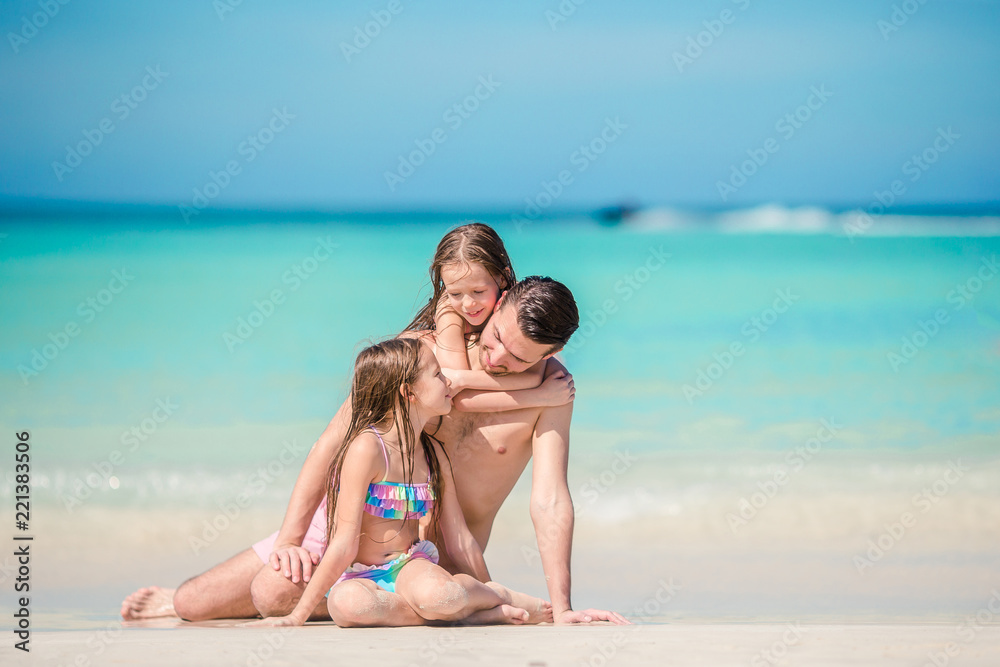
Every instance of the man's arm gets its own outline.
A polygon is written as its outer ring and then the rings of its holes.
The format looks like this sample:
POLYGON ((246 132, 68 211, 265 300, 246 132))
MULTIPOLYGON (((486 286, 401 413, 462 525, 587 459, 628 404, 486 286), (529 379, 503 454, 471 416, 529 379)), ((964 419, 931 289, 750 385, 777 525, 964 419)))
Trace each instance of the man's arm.
POLYGON ((567 482, 569 431, 572 403, 554 408, 543 408, 536 423, 532 441, 533 468, 530 511, 555 619, 572 608, 570 596, 571 580, 570 565, 574 519, 573 505, 567 482))
POLYGON ((452 384, 453 388, 459 390, 512 391, 537 388, 542 382, 548 359, 540 361, 525 371, 502 376, 491 375, 484 370, 457 370, 445 365, 444 361, 439 357, 443 372, 452 384))
MULTIPOLYGON (((546 368, 544 381, 533 388, 514 391, 477 391, 467 389, 458 393, 453 399, 453 405, 456 410, 463 412, 498 412, 530 407, 554 407, 571 402, 575 397, 575 387, 573 377, 557 362, 548 359, 549 363, 546 368)), ((520 374, 515 374, 507 377, 514 377, 520 374)))
MULTIPOLYGON (((570 566, 574 525, 574 510, 567 479, 570 425, 572 414, 572 402, 557 407, 543 408, 536 422, 532 440, 533 471, 530 510, 552 607, 554 622, 559 623, 588 622, 594 620, 606 620, 618 624, 628 624, 627 620, 614 612, 592 609, 573 611, 571 601, 571 579, 570 566)), ((549 363, 556 369, 564 369, 559 362, 549 363)))
POLYGON ((352 406, 349 397, 341 406, 308 454, 294 486, 284 518, 269 559, 272 568, 279 571, 293 582, 310 580, 313 568, 320 560, 317 554, 309 555, 301 546, 313 515, 327 492, 329 464, 346 434, 350 424, 352 406))

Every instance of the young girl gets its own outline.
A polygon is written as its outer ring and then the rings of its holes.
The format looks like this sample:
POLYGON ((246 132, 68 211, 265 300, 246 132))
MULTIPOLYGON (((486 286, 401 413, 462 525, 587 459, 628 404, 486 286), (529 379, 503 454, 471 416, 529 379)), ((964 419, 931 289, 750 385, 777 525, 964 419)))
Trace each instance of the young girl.
POLYGON ((427 330, 435 331, 435 355, 452 384, 453 391, 456 395, 467 389, 479 391, 465 393, 454 405, 460 411, 493 411, 508 410, 514 407, 561 405, 573 400, 575 393, 572 378, 562 372, 555 374, 542 384, 545 363, 541 362, 522 373, 510 376, 494 376, 482 371, 471 371, 468 356, 469 345, 481 333, 503 293, 516 282, 516 276, 503 242, 494 229, 482 223, 469 223, 458 227, 446 234, 439 243, 429 269, 432 291, 429 301, 418 313, 407 328, 409 332, 427 330), (516 402, 507 401, 508 396, 496 393, 519 391, 516 402))
POLYGON ((327 498, 328 547, 293 612, 285 617, 263 619, 261 625, 302 625, 327 594, 327 607, 333 620, 343 626, 402 626, 463 619, 471 623, 515 623, 548 621, 551 610, 544 601, 511 591, 493 582, 486 584, 467 574, 451 575, 437 565, 438 546, 418 537, 419 519, 428 514, 439 527, 446 549, 460 569, 488 579, 482 552, 467 527, 454 490, 448 458, 438 442, 422 430, 430 420, 451 410, 450 386, 429 348, 415 338, 397 338, 365 348, 356 360, 351 396, 353 414, 346 434, 330 465, 327 498))

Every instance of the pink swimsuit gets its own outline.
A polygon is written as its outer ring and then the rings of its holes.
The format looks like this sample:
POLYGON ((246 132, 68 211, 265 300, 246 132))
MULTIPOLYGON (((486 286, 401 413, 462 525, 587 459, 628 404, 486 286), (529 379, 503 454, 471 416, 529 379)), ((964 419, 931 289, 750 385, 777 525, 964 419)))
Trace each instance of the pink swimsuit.
MULTIPOLYGON (((407 520, 419 519, 432 511, 435 498, 429 475, 427 482, 414 484, 385 482, 389 466, 387 448, 379 433, 371 426, 382 447, 386 470, 386 474, 380 482, 369 484, 364 511, 380 518, 407 520)), ((438 563, 438 553, 434 544, 424 539, 413 544, 408 551, 389 563, 374 565, 355 563, 347 569, 337 582, 355 578, 368 578, 387 591, 394 592, 396 576, 404 564, 412 558, 422 558, 438 563)), ((301 547, 322 557, 326 549, 326 497, 314 513, 301 547)), ((279 532, 275 533, 252 546, 254 550, 262 561, 266 563, 274 547, 279 532)))

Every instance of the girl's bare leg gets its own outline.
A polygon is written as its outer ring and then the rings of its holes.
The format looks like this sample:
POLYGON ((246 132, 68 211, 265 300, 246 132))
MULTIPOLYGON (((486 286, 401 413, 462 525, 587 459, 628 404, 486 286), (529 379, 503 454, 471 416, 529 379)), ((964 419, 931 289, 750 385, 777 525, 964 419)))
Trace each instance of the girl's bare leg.
POLYGON ((426 620, 415 612, 401 595, 394 593, 389 593, 378 586, 371 580, 359 578, 342 582, 334 586, 326 603, 331 617, 340 627, 396 627, 420 625, 426 624, 426 620))
POLYGON ((471 623, 525 623, 530 616, 526 610, 506 603, 505 599, 490 587, 467 575, 450 575, 441 567, 427 560, 416 559, 407 563, 400 571, 396 581, 396 590, 409 605, 416 614, 429 621, 457 621, 466 620, 471 623))

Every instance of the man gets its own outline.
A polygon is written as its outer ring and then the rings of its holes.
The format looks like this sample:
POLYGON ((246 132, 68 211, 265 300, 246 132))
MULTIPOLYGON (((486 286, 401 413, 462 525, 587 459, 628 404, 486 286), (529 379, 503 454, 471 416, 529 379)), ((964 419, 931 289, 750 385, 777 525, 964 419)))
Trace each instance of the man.
MULTIPOLYGON (((601 610, 573 611, 570 596, 570 562, 574 515, 566 477, 572 402, 554 407, 521 407, 516 391, 507 395, 510 409, 499 412, 474 412, 483 392, 464 391, 454 398, 455 406, 434 435, 443 442, 451 458, 459 501, 472 534, 485 551, 496 514, 530 460, 534 456, 530 509, 556 624, 604 620, 627 623, 619 614, 601 610)), ((308 455, 295 486, 283 524, 277 536, 184 583, 175 593, 160 589, 141 589, 124 601, 121 615, 128 620, 174 613, 188 620, 285 615, 293 608, 320 558, 316 537, 324 508, 319 506, 326 491, 328 465, 347 428, 350 408, 345 402, 308 455), (269 552, 268 565, 262 565, 263 554, 269 552)), ((470 368, 498 376, 521 372, 543 362, 546 381, 572 382, 561 363, 552 357, 563 347, 579 324, 577 307, 569 289, 554 280, 535 276, 522 280, 502 296, 476 344, 469 349, 470 368)), ((441 566, 455 570, 443 549, 441 566)), ((326 611, 322 604, 312 618, 323 618, 326 611)), ((359 609, 374 601, 356 600, 359 609)))

